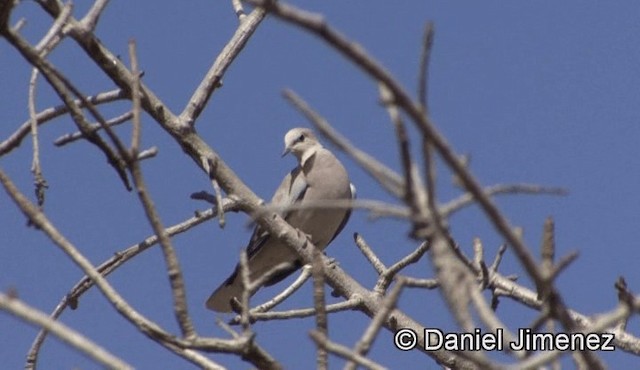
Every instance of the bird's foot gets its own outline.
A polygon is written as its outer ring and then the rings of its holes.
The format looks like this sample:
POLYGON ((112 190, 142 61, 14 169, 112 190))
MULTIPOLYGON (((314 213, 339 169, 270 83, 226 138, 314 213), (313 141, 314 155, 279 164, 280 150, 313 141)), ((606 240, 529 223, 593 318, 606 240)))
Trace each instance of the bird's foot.
POLYGON ((334 267, 339 266, 339 263, 337 259, 336 258, 330 257, 327 256, 328 260, 328 267, 331 268, 336 268, 334 267))
POLYGON ((303 248, 306 248, 309 243, 310 243, 312 238, 311 235, 303 232, 299 229, 296 229, 299 238, 305 237, 305 242, 303 246, 303 248))

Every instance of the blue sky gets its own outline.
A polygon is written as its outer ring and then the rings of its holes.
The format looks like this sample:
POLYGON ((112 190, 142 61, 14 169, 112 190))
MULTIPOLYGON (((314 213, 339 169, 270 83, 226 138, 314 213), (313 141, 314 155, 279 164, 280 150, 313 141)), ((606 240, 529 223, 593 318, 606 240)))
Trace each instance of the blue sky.
MULTIPOLYGON (((617 305, 613 282, 624 275, 632 291, 640 290, 639 198, 640 81, 639 2, 562 2, 474 2, 406 1, 399 5, 381 1, 328 3, 301 1, 294 4, 323 13, 328 21, 367 49, 411 91, 415 91, 422 30, 426 21, 435 21, 436 35, 430 70, 430 106, 433 119, 455 149, 472 157, 471 170, 484 185, 527 182, 564 187, 571 192, 567 197, 507 196, 497 202, 513 224, 523 227, 526 242, 537 253, 544 218, 551 215, 556 221, 557 257, 579 250, 579 258, 557 281, 567 305, 587 315, 605 312, 617 305)), ((391 125, 378 101, 376 85, 320 40, 270 17, 263 23, 227 75, 197 123, 198 132, 257 194, 267 200, 295 160, 280 157, 283 134, 290 128, 309 124, 280 97, 283 88, 293 88, 354 143, 396 170, 400 168, 391 125)), ((145 82, 177 114, 238 24, 229 2, 156 3, 112 1, 102 17, 96 33, 106 46, 127 60, 127 40, 136 39, 145 82)), ((56 149, 51 141, 75 128, 66 116, 41 127, 43 172, 49 184, 45 209, 49 218, 95 265, 152 233, 135 194, 126 192, 100 152, 82 142, 56 149)), ((0 198, 0 227, 3 255, 0 261, 0 289, 16 288, 21 299, 48 313, 83 274, 42 234, 25 227, 25 220, 2 191, 0 198)), ((174 239, 186 279, 189 308, 200 334, 224 335, 202 303, 211 291, 230 273, 250 235, 246 216, 231 214, 223 231, 212 221, 174 239)), ((166 226, 178 223, 206 205, 190 200, 189 193, 210 188, 206 177, 155 122, 144 116, 143 144, 160 148, 159 156, 143 163, 144 175, 166 226)), ((115 313, 95 289, 81 298, 79 310, 66 312, 61 319, 138 368, 185 368, 184 362, 146 339, 115 313)), ((356 212, 340 237, 326 251, 366 287, 375 284, 375 274, 352 242, 351 234, 359 231, 388 265, 418 245, 407 237, 408 225, 388 220, 370 221, 364 212, 356 212)), ((169 330, 178 332, 170 306, 170 292, 160 251, 153 248, 120 269, 109 278, 134 307, 169 330)), ((27 85, 30 71, 16 51, 0 40, 0 137, 4 139, 27 119, 27 85)), ((316 363, 306 334, 314 322, 300 319, 285 324, 272 322, 255 324, 258 341, 288 368, 308 368, 316 363)), ((114 87, 69 39, 49 57, 84 92, 94 94, 114 87)), ((491 260, 502 240, 474 206, 451 218, 452 235, 467 253, 474 237, 481 237, 491 260)), ((7 368, 20 368, 36 331, 2 313, 0 334, 0 358, 7 368)), ((454 329, 437 292, 406 291, 399 305, 426 326, 454 329)), ((372 358, 391 368, 424 368, 435 364, 422 354, 397 352, 391 345, 391 334, 384 332, 373 347, 372 358)), ((32 195, 29 140, 0 160, 0 165, 27 195, 32 195)), ((51 338, 41 353, 41 368, 97 368, 93 363, 51 338)), ((369 322, 357 312, 330 316, 330 334, 336 341, 352 347, 369 322)), ((351 159, 339 153, 363 199, 392 200, 351 159)), ((51 21, 32 3, 23 3, 12 17, 28 19, 22 33, 37 42, 51 21)), ((511 329, 529 324, 537 315, 504 299, 500 308, 511 329)), ((446 169, 439 169, 440 202, 459 196, 446 169)), ((61 103, 40 80, 37 107, 41 109, 61 103)), ((631 355, 615 353, 602 355, 608 365, 622 368, 636 362, 631 355)), ((312 302, 308 285, 282 308, 306 307, 312 302)), ((509 251, 501 273, 524 275, 509 251)), ((433 276, 426 259, 409 270, 416 276, 433 276)), ((128 105, 120 103, 100 108, 107 117, 127 111, 128 105)), ((232 356, 213 355, 219 363, 236 369, 240 363, 232 356)), ((258 303, 279 290, 273 287, 255 296, 258 303)), ((87 8, 77 3, 74 13, 79 18, 87 8)), ((129 128, 118 129, 128 143, 129 128)), ((637 336, 637 318, 629 326, 637 336)), ((332 358, 332 369, 342 363, 332 358)))

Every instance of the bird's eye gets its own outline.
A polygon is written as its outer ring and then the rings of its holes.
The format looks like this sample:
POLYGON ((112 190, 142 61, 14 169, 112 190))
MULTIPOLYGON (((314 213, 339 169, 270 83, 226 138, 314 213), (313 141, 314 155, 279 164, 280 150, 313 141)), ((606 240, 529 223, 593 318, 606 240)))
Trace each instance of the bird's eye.
POLYGON ((305 138, 305 137, 302 133, 297 139, 296 141, 299 142, 303 142, 305 138))

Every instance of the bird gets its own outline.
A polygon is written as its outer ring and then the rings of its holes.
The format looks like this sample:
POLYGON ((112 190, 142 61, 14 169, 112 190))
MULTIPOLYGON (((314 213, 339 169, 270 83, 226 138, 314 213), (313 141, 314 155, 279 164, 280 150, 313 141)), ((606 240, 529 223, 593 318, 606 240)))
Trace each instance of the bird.
MULTIPOLYGON (((301 208, 286 210, 291 205, 303 205, 307 202, 317 202, 325 200, 346 200, 355 198, 355 187, 351 183, 346 169, 331 151, 323 147, 311 129, 305 128, 293 128, 284 135, 284 150, 282 157, 290 153, 296 157, 298 165, 286 175, 274 194, 270 203, 283 219, 293 227, 306 234, 314 245, 321 250, 325 249, 328 245, 342 230, 350 217, 351 209, 327 208, 301 208)), ((293 273, 303 265, 296 253, 283 242, 272 236, 257 224, 246 249, 250 282, 254 281, 282 263, 289 263, 286 269, 278 273, 265 282, 264 286, 274 285, 293 273)), ((206 308, 223 313, 232 311, 231 301, 234 297, 240 300, 243 289, 240 274, 239 263, 233 272, 210 296, 206 302, 206 308)))

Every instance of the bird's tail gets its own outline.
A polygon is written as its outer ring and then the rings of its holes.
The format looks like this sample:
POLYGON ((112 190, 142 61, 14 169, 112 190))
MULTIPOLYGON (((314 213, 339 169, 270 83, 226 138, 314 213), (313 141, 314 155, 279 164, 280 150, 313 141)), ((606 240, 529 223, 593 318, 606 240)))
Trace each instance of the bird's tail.
POLYGON ((214 311, 223 313, 232 312, 231 301, 233 297, 240 299, 243 291, 240 277, 236 268, 236 272, 230 276, 230 278, 217 288, 206 301, 206 307, 214 311))

